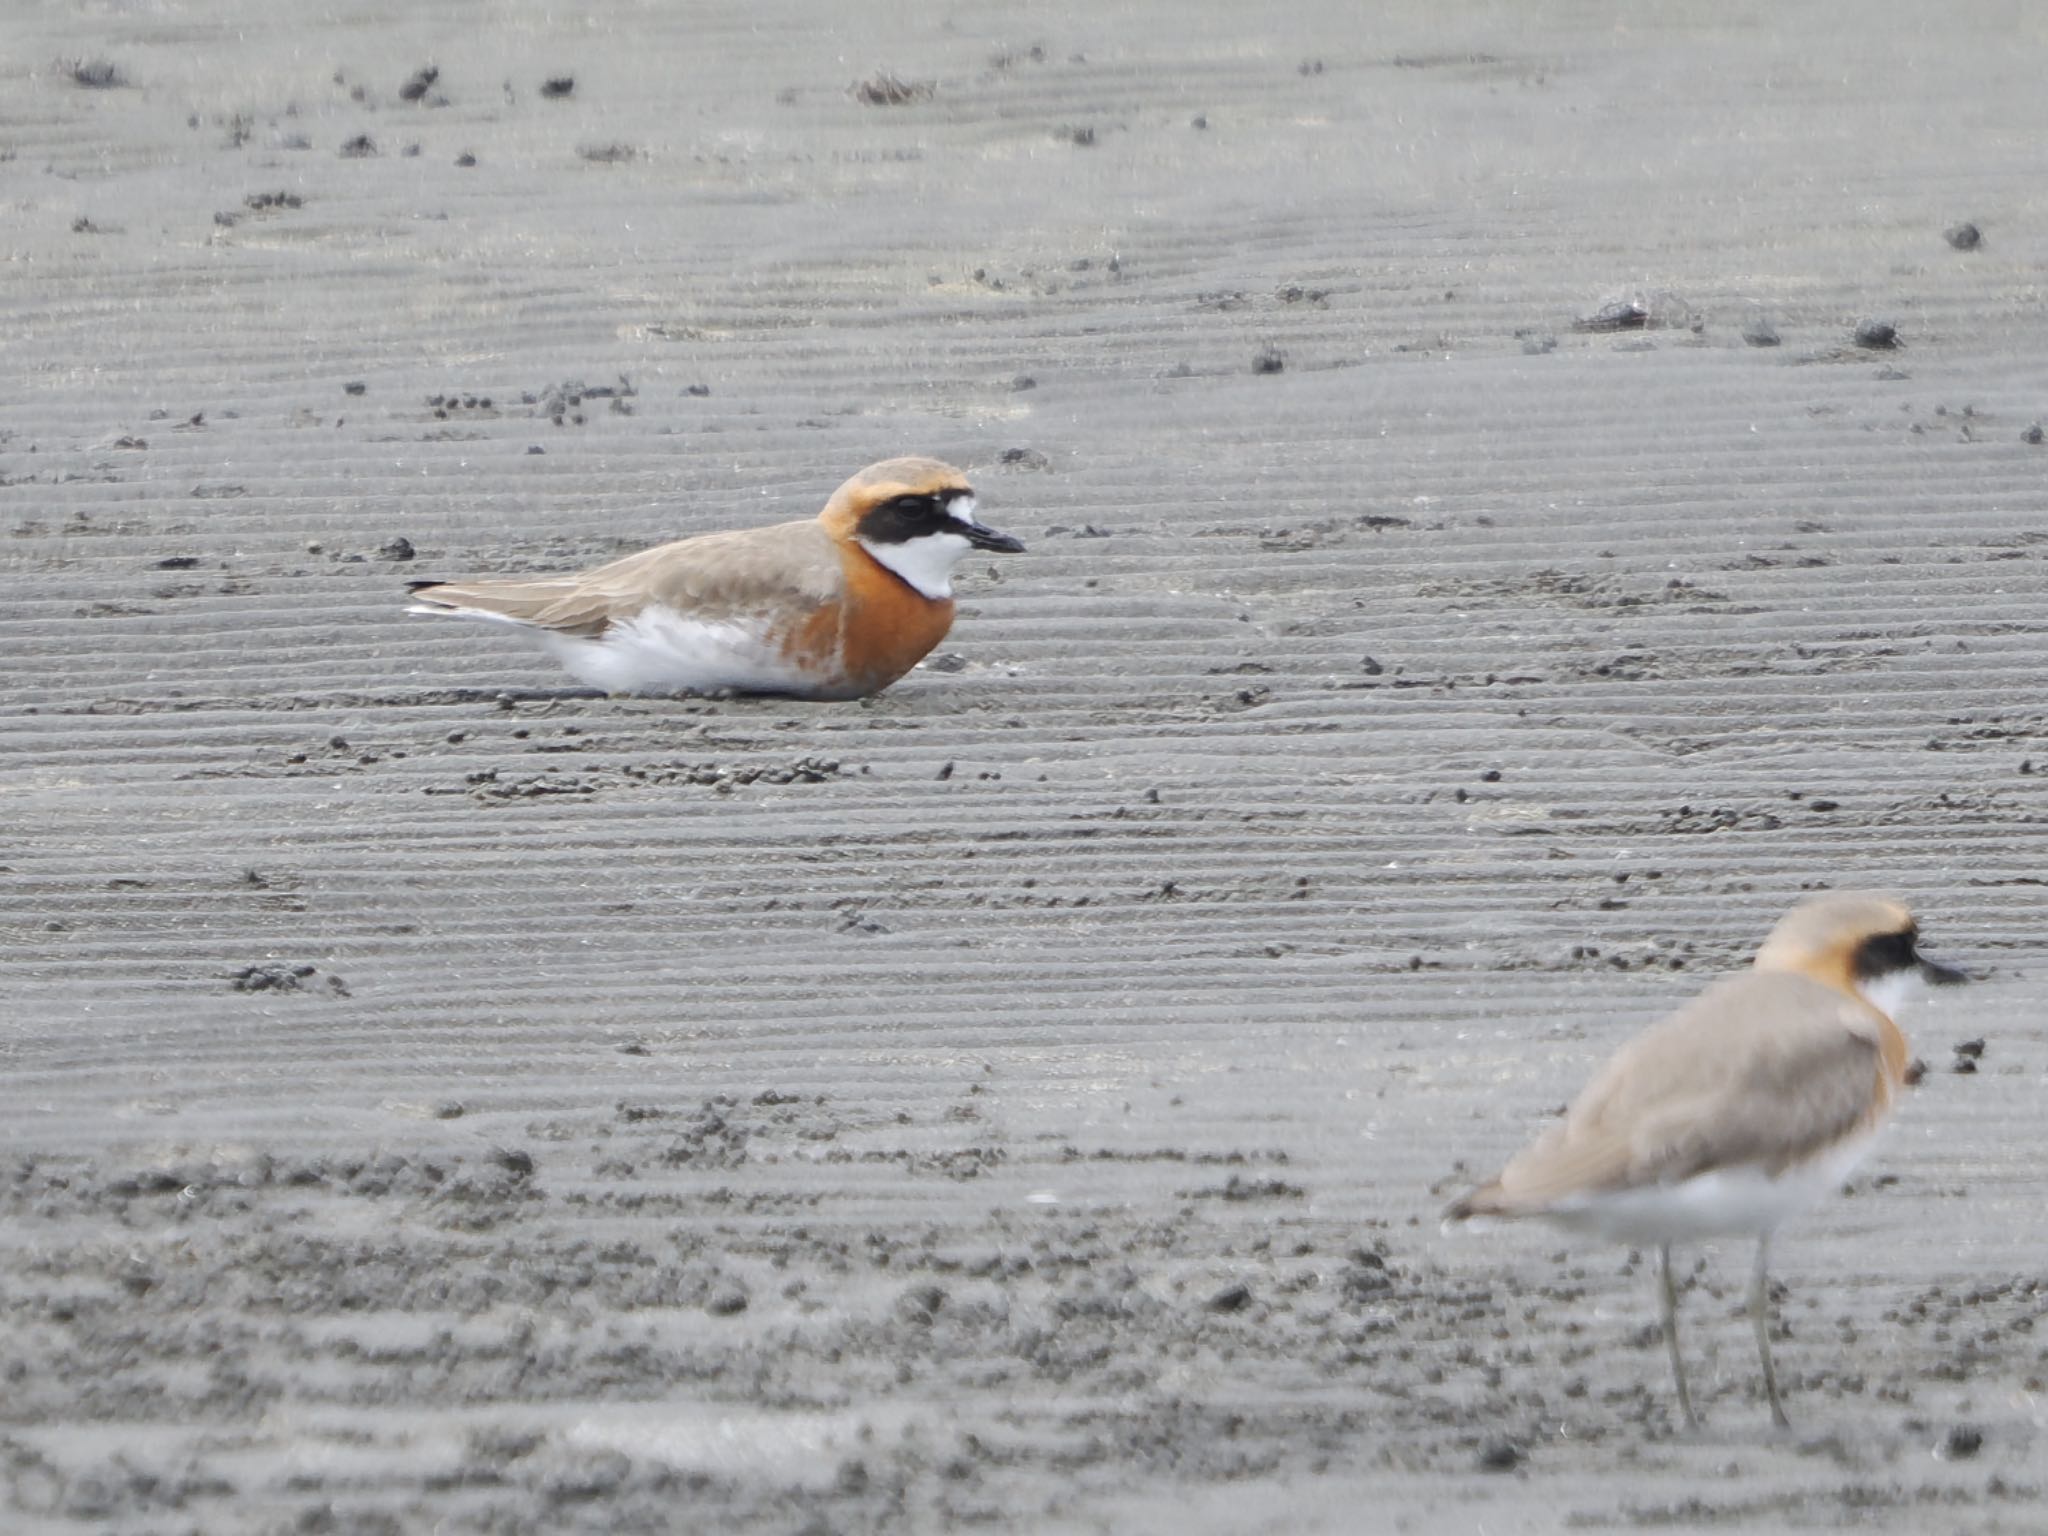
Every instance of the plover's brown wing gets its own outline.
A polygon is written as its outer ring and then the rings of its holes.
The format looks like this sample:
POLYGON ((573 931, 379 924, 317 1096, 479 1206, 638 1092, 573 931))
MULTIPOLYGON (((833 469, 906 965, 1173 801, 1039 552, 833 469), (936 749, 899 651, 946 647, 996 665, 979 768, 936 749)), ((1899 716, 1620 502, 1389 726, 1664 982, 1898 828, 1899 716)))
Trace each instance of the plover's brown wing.
POLYGON ((806 611, 837 598, 843 578, 837 546, 813 519, 754 529, 708 534, 651 548, 575 575, 520 581, 481 581, 413 585, 414 612, 455 614, 496 619, 568 636, 596 639, 615 620, 631 617, 653 602, 688 617, 714 621, 791 606, 806 611))
POLYGON ((799 618, 839 601, 846 591, 841 545, 814 519, 742 531, 709 535, 665 547, 587 575, 585 586, 608 594, 616 602, 657 603, 687 617, 716 621, 779 613, 799 618))
POLYGON ((1728 978, 1618 1051, 1556 1124, 1510 1161, 1495 1180, 1453 1205, 1450 1216, 1537 1214, 1573 1196, 1674 1183, 1717 1168, 1752 1165, 1772 1174, 1807 1159, 1881 1113, 1889 1094, 1881 1069, 1879 1035, 1887 1020, 1853 998, 1797 975, 1751 972, 1728 978))

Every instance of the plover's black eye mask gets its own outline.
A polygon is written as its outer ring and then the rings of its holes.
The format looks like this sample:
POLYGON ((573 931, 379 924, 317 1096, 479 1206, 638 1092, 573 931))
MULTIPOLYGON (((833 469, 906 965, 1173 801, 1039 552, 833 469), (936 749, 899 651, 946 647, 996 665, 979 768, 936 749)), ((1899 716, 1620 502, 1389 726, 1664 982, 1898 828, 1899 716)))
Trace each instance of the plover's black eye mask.
POLYGON ((872 543, 896 543, 940 532, 963 533, 971 519, 956 518, 949 505, 957 499, 972 500, 972 492, 961 487, 933 494, 906 494, 895 497, 872 508, 860 518, 859 535, 872 543))
POLYGON ((1922 964, 1917 951, 1917 931, 1911 927, 1903 931, 1869 936, 1855 948, 1852 963, 1857 981, 1868 981, 1914 968, 1922 964))

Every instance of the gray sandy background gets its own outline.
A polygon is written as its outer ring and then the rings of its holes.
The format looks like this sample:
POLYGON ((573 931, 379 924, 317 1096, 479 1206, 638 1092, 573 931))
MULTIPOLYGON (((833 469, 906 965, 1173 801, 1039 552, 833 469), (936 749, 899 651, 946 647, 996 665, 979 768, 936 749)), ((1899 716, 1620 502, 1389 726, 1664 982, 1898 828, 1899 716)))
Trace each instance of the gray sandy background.
POLYGON ((2040 17, 2020 6, 939 5, 20 3, 0 29, 0 1491, 7 1532, 2041 1530, 2048 1294, 2042 1190, 2048 449, 2024 435, 2048 410, 2048 110, 2040 17), (1905 1020, 1928 1073, 1859 1182, 1778 1244, 1792 1435, 1769 1434, 1741 1304, 1743 1244, 1688 1254, 1687 1344, 1709 1429, 1678 1435, 1642 1258, 1534 1229, 1443 1239, 1441 1200, 1520 1144, 1622 1038, 1746 955, 1786 904, 1814 885, 1890 886, 1917 902, 1934 952, 1983 978, 1905 1020), (402 616, 404 580, 573 567, 669 537, 808 514, 855 467, 903 451, 959 461, 1028 555, 963 568, 960 622, 933 662, 866 704, 542 700, 562 676, 500 634, 402 616), (1656 324, 1617 333, 1572 325, 1619 301, 1656 324), (888 73, 913 99, 877 105, 848 87, 888 73), (1857 348, 1859 320, 1895 325, 1900 348, 1857 348))

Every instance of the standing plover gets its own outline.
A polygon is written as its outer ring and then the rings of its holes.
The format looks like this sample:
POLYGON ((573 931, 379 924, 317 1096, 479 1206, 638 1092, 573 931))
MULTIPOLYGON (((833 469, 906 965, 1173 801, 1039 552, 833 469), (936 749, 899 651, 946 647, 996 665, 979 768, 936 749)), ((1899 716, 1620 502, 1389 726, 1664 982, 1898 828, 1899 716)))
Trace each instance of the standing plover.
POLYGON ((1542 1217, 1572 1229, 1660 1250, 1662 1324, 1686 1424, 1697 1427, 1678 1342, 1670 1245, 1711 1236, 1749 1234, 1759 1241, 1748 1303, 1774 1423, 1787 1426, 1769 1348, 1767 1265, 1771 1238, 1780 1222, 1838 1189, 1870 1146, 1906 1074, 1909 1047, 1890 1014, 1916 982, 1957 983, 1965 976, 1919 956, 1917 923, 1904 904, 1873 894, 1830 894, 1803 901, 1775 926, 1748 971, 1723 978, 1690 1003, 1622 1046, 1556 1124, 1509 1162, 1496 1178, 1454 1202, 1444 1214, 1447 1224, 1478 1217, 1542 1217))

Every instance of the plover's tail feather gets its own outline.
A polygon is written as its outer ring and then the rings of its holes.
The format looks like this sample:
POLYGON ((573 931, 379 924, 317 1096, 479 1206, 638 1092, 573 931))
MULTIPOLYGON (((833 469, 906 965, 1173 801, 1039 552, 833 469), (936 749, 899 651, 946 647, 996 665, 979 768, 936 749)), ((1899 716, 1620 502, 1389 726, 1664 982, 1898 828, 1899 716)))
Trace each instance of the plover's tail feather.
POLYGON ((415 614, 462 617, 572 633, 586 629, 603 630, 604 617, 582 611, 587 605, 574 602, 579 589, 575 578, 544 578, 530 581, 486 582, 451 582, 413 581, 407 585, 414 599, 406 611, 415 614))

